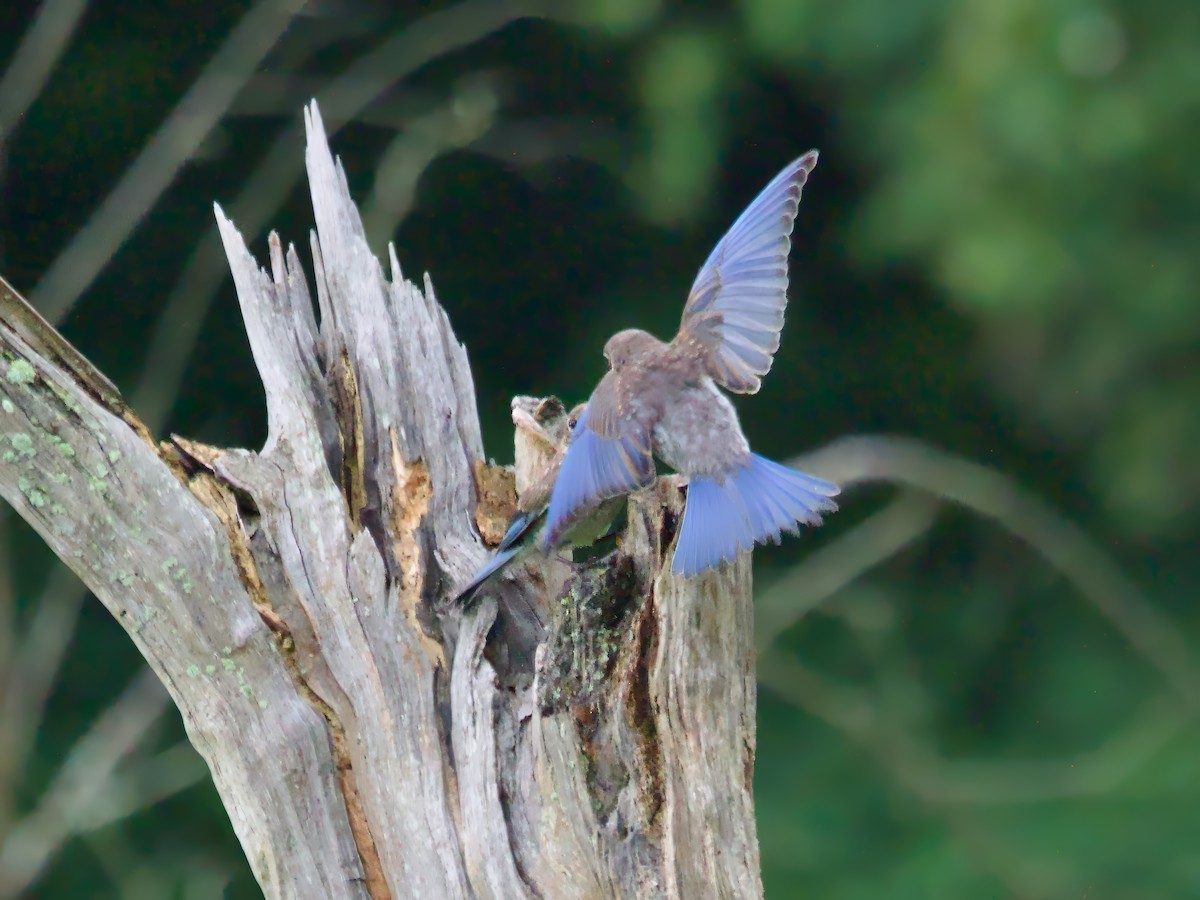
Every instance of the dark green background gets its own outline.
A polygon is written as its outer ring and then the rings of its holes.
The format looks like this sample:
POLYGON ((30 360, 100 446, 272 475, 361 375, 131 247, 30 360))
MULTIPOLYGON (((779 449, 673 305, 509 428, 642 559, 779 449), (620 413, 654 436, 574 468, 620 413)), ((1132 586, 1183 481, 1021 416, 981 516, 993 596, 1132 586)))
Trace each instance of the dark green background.
MULTIPOLYGON (((777 898, 1200 897, 1200 735, 1189 715, 1200 692, 1190 648, 1172 680, 1159 671, 1170 650, 1112 625, 1050 558, 1084 559, 1059 526, 1079 524, 1102 559, 1134 579, 1129 602, 1163 617, 1189 649, 1198 623, 1200 444, 1200 4, 1181 2, 783 0, 403 3, 327 0, 289 26, 133 231, 109 228, 120 246, 77 299, 42 280, 250 7, 217 3, 93 3, 26 114, 0 135, 0 272, 44 309, 67 310, 60 326, 165 434, 171 430, 217 444, 257 446, 265 435, 262 394, 221 257, 201 258, 169 319, 160 319, 198 241, 214 239, 213 200, 254 232, 236 200, 285 128, 297 136, 280 148, 294 166, 303 159, 299 109, 394 35, 408 33, 407 49, 374 66, 383 88, 333 141, 359 201, 418 172, 413 198, 368 220, 378 253, 391 238, 409 278, 428 271, 472 362, 488 454, 511 460, 508 398, 519 392, 583 399, 604 369, 600 346, 615 329, 639 326, 669 337, 696 269, 733 218, 783 164, 814 145, 823 152, 797 220, 788 322, 775 366, 759 394, 736 402, 757 451, 785 459, 847 434, 900 433, 991 467, 1066 518, 1034 531, 1021 500, 1006 524, 963 505, 944 505, 933 528, 897 553, 883 553, 856 527, 895 499, 888 485, 849 492, 827 528, 755 554, 759 592, 798 565, 827 573, 832 550, 852 579, 763 653, 778 678, 760 691, 757 794, 766 894, 777 898)), ((157 806, 65 844, 34 891, 48 898, 256 896, 257 891, 211 785, 206 780, 157 806)), ((123 632, 92 597, 85 602, 27 761, 0 767, 0 832, 35 805, 69 749, 141 666, 123 632)), ((32 619, 53 563, 25 525, 3 514, 18 636, 32 619)), ((256 216, 305 249, 312 211, 299 181, 281 203, 251 201, 256 216)), ((0 9, 0 70, 7 68, 37 6, 27 0, 0 9)), ((128 765, 182 739, 174 712, 128 765)), ((924 486, 939 494, 952 462, 933 459, 924 486)), ((985 469, 970 469, 967 495, 991 496, 985 469)), ((262 258, 265 230, 248 235, 262 258)))

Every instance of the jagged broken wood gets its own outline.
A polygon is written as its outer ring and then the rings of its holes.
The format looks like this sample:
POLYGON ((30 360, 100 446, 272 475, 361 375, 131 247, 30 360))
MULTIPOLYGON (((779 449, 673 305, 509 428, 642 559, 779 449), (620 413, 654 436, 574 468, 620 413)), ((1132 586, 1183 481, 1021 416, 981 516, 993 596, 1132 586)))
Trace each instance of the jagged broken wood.
POLYGON ((319 323, 297 252, 270 238, 270 275, 260 270, 231 221, 217 214, 252 349, 267 392, 268 439, 260 452, 202 446, 181 438, 157 444, 112 386, 8 288, 0 288, 0 492, 113 612, 171 693, 194 744, 206 761, 256 877, 269 897, 758 897, 762 894, 752 798, 755 687, 748 560, 687 582, 663 568, 681 506, 678 484, 667 478, 632 501, 620 550, 575 575, 556 560, 530 564, 518 577, 500 578, 466 614, 443 601, 478 565, 512 501, 512 476, 484 463, 469 363, 427 278, 423 290, 403 279, 393 251, 388 279, 370 250, 314 104, 306 112, 308 170, 317 227, 311 242, 319 323))

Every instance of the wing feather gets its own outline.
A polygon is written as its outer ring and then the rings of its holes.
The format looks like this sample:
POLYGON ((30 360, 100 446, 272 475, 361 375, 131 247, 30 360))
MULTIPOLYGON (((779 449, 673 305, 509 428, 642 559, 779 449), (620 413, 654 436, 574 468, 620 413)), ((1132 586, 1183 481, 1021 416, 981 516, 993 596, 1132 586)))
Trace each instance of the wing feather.
POLYGON ((616 373, 610 371, 600 382, 576 424, 552 490, 541 542, 544 553, 558 545, 573 523, 605 500, 644 487, 653 481, 655 474, 649 429, 635 413, 628 398, 621 398, 616 373))
POLYGON ((818 153, 812 150, 784 168, 739 217, 711 253, 697 275, 683 313, 680 336, 697 342, 710 351, 710 375, 721 385, 737 393, 755 393, 772 364, 774 354, 778 350, 787 298, 790 238, 804 184, 817 163, 818 153))

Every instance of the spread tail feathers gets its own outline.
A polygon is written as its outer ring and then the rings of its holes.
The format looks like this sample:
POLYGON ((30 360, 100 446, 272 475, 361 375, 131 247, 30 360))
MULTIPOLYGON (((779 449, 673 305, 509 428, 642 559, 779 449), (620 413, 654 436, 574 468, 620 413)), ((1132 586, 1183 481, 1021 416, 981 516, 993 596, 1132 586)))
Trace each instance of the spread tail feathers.
POLYGON ((836 511, 837 505, 831 498, 840 492, 837 486, 753 454, 748 463, 732 472, 722 483, 706 478, 692 478, 689 483, 685 509, 673 557, 673 570, 676 575, 691 576, 724 560, 734 560, 738 551, 769 540, 778 542, 783 531, 796 532, 800 524, 815 526, 822 524, 821 513, 836 511))

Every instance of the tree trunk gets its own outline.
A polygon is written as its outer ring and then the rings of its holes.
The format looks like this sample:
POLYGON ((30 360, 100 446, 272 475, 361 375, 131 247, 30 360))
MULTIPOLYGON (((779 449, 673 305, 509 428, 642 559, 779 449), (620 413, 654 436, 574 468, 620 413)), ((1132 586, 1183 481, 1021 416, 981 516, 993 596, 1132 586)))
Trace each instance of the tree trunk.
MULTIPOLYGON (((0 283, 0 492, 117 617, 169 691, 210 771, 259 883, 269 897, 759 897, 762 893, 752 797, 755 685, 748 557, 697 579, 676 580, 664 565, 681 509, 679 486, 668 477, 632 499, 619 550, 575 573, 556 560, 537 561, 489 585, 465 612, 443 599, 481 563, 513 503, 512 473, 484 465, 470 367, 427 278, 423 290, 402 278, 393 250, 390 281, 371 252, 314 103, 307 111, 307 164, 317 227, 311 242, 320 326, 297 253, 270 237, 271 273, 260 271, 231 221, 216 213, 257 366, 265 384, 269 435, 261 452, 212 448, 179 438, 157 444, 112 386, 5 285, 0 283)), ((518 466, 533 457, 519 446, 518 466)))

